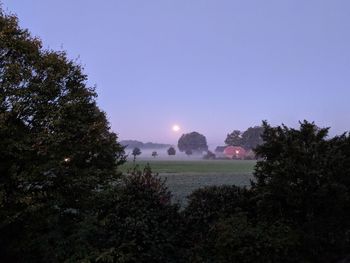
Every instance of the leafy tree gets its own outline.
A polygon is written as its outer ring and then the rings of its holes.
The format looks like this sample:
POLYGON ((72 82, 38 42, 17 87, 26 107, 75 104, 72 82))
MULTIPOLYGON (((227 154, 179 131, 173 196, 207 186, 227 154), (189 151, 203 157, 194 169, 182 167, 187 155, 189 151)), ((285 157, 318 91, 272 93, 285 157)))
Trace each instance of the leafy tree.
POLYGON ((225 219, 222 219, 209 230, 209 238, 210 242, 205 247, 206 254, 204 258, 209 262, 218 262, 222 263, 237 262, 258 262, 262 263, 269 262, 303 262, 297 251, 299 238, 298 234, 289 226, 281 222, 259 222, 255 223, 243 214, 238 214, 225 219))
POLYGON ((254 126, 256 127, 251 127, 246 130, 242 135, 242 146, 246 149, 254 149, 259 145, 263 144, 263 140, 261 136, 263 134, 264 128, 261 126, 254 126))
POLYGON ((135 147, 132 152, 133 157, 134 156, 133 160, 135 163, 136 159, 136 156, 141 155, 141 150, 137 147, 135 147))
POLYGON ((174 155, 176 155, 176 151, 174 147, 169 147, 169 150, 168 148, 167 152, 169 156, 174 155))
POLYGON ((350 138, 347 134, 328 139, 328 128, 319 128, 315 124, 305 121, 300 124, 300 129, 294 129, 284 126, 272 127, 265 122, 263 123, 264 129, 263 138, 265 143, 257 147, 256 152, 262 159, 257 164, 255 172, 255 181, 253 185, 253 190, 257 195, 258 207, 257 211, 261 220, 272 221, 278 218, 286 221, 302 235, 302 244, 303 250, 299 251, 308 262, 332 262, 344 257, 350 250, 350 243, 349 239, 350 227, 350 182, 349 178, 350 170, 350 138))
POLYGON ((102 262, 181 262, 183 248, 182 238, 179 234, 184 224, 179 212, 179 206, 171 203, 171 195, 166 186, 164 181, 152 172, 148 164, 142 172, 137 168, 127 175, 121 183, 118 191, 105 191, 101 197, 99 204, 98 217, 98 235, 91 238, 92 246, 100 248, 95 254, 93 258, 97 259, 102 262))
POLYGON ((216 226, 220 221, 243 211, 247 211, 254 208, 254 203, 250 201, 251 193, 246 189, 233 186, 212 186, 199 189, 190 194, 188 198, 188 204, 183 212, 186 222, 186 230, 188 246, 190 249, 190 262, 218 262, 211 254, 214 245, 213 240, 210 236, 211 235, 210 230, 216 226))
POLYGON ((27 30, 20 29, 15 16, 5 14, 0 9, 0 176, 0 253, 2 262, 54 262, 63 261, 76 252, 77 246, 81 246, 78 253, 84 254, 86 252, 76 235, 80 224, 89 214, 99 192, 118 178, 117 166, 125 161, 123 148, 117 141, 117 136, 110 131, 105 115, 96 105, 96 94, 93 88, 87 86, 86 81, 87 77, 82 72, 81 66, 67 59, 66 54, 43 49, 40 40, 31 36, 27 30))
POLYGON ((196 132, 192 132, 187 134, 183 134, 180 138, 178 142, 178 147, 181 152, 191 151, 192 152, 201 153, 208 150, 207 141, 205 136, 196 132))
POLYGON ((264 128, 261 126, 254 126, 256 127, 251 127, 242 133, 242 132, 238 130, 234 130, 232 133, 228 134, 226 139, 225 140, 226 145, 233 146, 240 146, 245 148, 246 149, 253 149, 262 144, 263 140, 261 136, 263 132, 264 128))
POLYGON ((242 144, 242 135, 241 131, 238 130, 234 130, 232 133, 228 134, 226 139, 225 140, 225 144, 231 146, 241 146, 242 144))
POLYGON ((152 157, 154 157, 154 158, 158 156, 158 155, 157 151, 153 151, 152 153, 152 157))

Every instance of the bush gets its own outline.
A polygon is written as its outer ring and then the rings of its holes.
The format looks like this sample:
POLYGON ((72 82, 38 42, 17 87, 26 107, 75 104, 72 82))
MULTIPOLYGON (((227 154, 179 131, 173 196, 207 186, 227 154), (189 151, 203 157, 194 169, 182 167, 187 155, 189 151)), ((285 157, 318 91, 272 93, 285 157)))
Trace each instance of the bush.
POLYGON ((257 193, 259 219, 266 221, 280 219, 288 221, 290 226, 301 233, 303 250, 299 252, 308 260, 312 262, 331 262, 343 257, 350 251, 350 137, 345 134, 331 139, 327 138, 329 128, 319 128, 315 124, 304 121, 300 126, 299 130, 289 128, 285 126, 272 128, 265 122, 263 138, 266 144, 258 146, 256 151, 261 160, 257 163, 255 173, 256 181, 253 185, 253 190, 257 193))
POLYGON ((119 186, 117 191, 113 190, 108 192, 102 193, 97 216, 99 227, 99 233, 98 238, 95 237, 94 246, 99 247, 99 253, 96 257, 103 262, 180 262, 183 255, 182 251, 182 242, 180 233, 182 228, 183 222, 182 218, 179 213, 179 206, 175 204, 171 204, 171 196, 164 183, 158 176, 153 174, 148 165, 142 172, 136 169, 126 176, 119 186))
POLYGON ((210 229, 209 233, 210 243, 205 247, 206 255, 206 262, 240 262, 244 263, 259 262, 263 263, 268 262, 302 262, 296 251, 299 244, 299 237, 297 233, 293 231, 291 227, 280 222, 255 222, 241 213, 221 220, 210 229))
POLYGON ((253 208, 250 202, 250 192, 246 189, 233 186, 214 186, 210 187, 206 187, 195 191, 188 197, 188 204, 183 212, 186 222, 186 231, 193 261, 197 257, 202 258, 205 254, 206 256, 207 246, 212 243, 209 236, 209 232, 212 227, 222 219, 234 215, 243 211, 249 211, 253 208))

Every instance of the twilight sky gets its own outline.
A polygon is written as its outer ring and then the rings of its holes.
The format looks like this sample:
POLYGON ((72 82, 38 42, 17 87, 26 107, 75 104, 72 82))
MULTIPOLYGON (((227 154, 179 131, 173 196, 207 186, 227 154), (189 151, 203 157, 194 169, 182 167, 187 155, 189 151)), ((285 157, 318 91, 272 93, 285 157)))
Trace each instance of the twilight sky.
POLYGON ((290 126, 296 126, 299 120, 305 119, 316 122, 320 126, 331 126, 334 135, 350 129, 350 0, 210 0, 120 0, 62 0, 58 1, 38 0, 2 0, 4 10, 18 15, 21 25, 43 40, 44 46, 57 50, 66 50, 70 58, 77 59, 84 66, 89 78, 89 84, 97 86, 99 106, 106 112, 113 130, 123 139, 136 139, 144 141, 175 143, 182 132, 198 131, 206 136, 210 144, 223 144, 226 134, 234 129, 244 130, 250 126, 259 125, 264 118, 274 125, 284 123, 290 126), (173 123, 181 126, 180 134, 171 130, 173 123))

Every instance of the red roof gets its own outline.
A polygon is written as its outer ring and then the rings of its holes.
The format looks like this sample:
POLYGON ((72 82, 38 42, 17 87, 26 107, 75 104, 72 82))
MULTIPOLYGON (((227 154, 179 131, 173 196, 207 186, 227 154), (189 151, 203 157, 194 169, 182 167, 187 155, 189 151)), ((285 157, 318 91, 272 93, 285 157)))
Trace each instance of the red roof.
POLYGON ((229 158, 236 158, 240 159, 245 157, 246 153, 246 150, 244 148, 237 146, 229 146, 224 149, 224 154, 229 158))

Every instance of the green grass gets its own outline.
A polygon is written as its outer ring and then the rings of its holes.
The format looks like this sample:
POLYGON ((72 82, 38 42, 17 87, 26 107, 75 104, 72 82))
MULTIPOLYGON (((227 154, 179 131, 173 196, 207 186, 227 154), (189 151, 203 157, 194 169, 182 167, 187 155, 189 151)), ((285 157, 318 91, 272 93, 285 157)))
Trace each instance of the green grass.
MULTIPOLYGON (((212 173, 229 174, 252 174, 256 161, 238 160, 191 160, 187 161, 155 160, 142 160, 138 161, 137 159, 136 164, 142 168, 148 163, 150 164, 153 172, 162 174, 165 173, 195 173, 208 174, 212 173)), ((120 169, 124 172, 133 167, 133 162, 129 162, 123 165, 120 169)))
MULTIPOLYGON (((154 160, 140 160, 135 163, 142 168, 149 162, 153 172, 158 173, 162 177, 166 179, 166 183, 173 196, 173 200, 184 206, 186 203, 186 197, 195 190, 202 187, 216 185, 227 185, 248 186, 253 178, 252 175, 256 161, 226 160, 188 160, 184 161, 154 160)), ((133 167, 132 161, 123 165, 120 169, 124 172, 133 167)))

